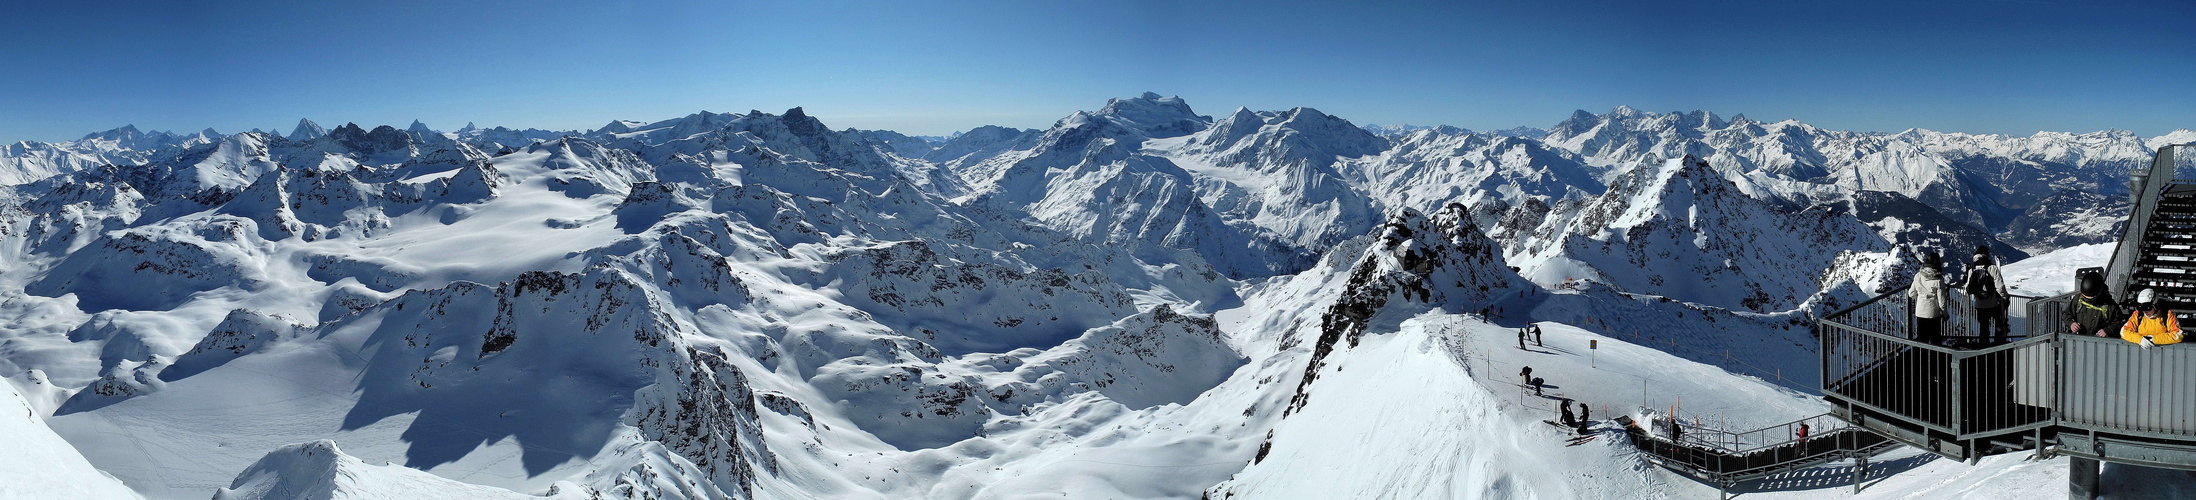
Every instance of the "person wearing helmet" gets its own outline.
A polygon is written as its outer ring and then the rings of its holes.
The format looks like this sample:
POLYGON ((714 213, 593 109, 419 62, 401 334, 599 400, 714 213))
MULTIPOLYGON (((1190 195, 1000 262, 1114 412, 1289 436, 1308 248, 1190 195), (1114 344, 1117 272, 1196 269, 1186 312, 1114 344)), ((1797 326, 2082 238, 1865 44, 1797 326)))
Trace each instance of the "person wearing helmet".
POLYGON ((2146 288, 2139 292, 2136 301, 2136 309, 2140 312, 2132 316, 2122 329, 2122 339, 2140 344, 2145 350, 2157 346, 2177 343, 2182 340, 2182 333, 2174 316, 2160 307, 2155 290, 2146 288))
POLYGON ((1908 291, 1909 311, 1913 311, 1914 339, 1923 343, 1934 344, 1941 338, 1949 297, 1942 269, 1941 257, 1934 251, 1922 255, 1922 267, 1916 274, 1914 280, 1908 291))
POLYGON ((2110 325, 2125 324, 2119 304, 2111 297, 2101 276, 2097 274, 2088 274, 2083 276, 2078 288, 2080 297, 2072 303, 2072 317, 2068 328, 2069 332, 2078 335, 2092 334, 2101 337, 2110 337, 2110 325))
POLYGON ((1980 329, 1979 336, 1990 341, 2002 341, 2010 336, 2009 311, 2011 295, 2006 287, 1999 265, 1991 256, 1987 245, 1977 246, 1963 289, 1972 300, 1976 320, 1980 329))

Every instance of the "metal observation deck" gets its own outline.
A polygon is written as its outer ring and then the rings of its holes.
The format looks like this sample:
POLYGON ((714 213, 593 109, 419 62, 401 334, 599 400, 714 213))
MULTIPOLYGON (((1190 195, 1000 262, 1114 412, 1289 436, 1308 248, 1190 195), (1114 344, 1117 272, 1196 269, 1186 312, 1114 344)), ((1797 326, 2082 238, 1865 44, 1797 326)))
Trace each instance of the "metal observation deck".
POLYGON ((1638 427, 1626 416, 1615 420, 1625 427, 1630 442, 1658 465, 1688 475, 1725 490, 1740 483, 1842 460, 1870 457, 1899 445, 1871 431, 1847 424, 1825 414, 1745 432, 1732 432, 1705 426, 1689 427, 1680 441, 1669 440, 1664 432, 1650 433, 1646 428, 1638 427), (1799 430, 1803 424, 1812 430, 1812 434, 1802 439, 1799 430))
MULTIPOLYGON (((2074 457, 2073 491, 2076 497, 2095 495, 2096 461, 2196 471, 2196 341, 2147 349, 2115 337, 2098 337, 2065 333, 2073 293, 2028 301, 2013 338, 1977 340, 1970 306, 1956 303, 1946 333, 1967 340, 1957 348, 1914 341, 1903 287, 1820 319, 1819 328, 1822 390, 1838 418, 1892 440, 1954 459, 1971 460, 1987 455, 2029 450, 2074 457)), ((2187 145, 2162 147, 2150 168, 2132 174, 2131 215, 2113 257, 2103 271, 2113 297, 2125 299, 2143 288, 2157 288, 2162 304, 2187 323, 2196 309, 2196 181, 2175 179, 2174 151, 2187 145)))

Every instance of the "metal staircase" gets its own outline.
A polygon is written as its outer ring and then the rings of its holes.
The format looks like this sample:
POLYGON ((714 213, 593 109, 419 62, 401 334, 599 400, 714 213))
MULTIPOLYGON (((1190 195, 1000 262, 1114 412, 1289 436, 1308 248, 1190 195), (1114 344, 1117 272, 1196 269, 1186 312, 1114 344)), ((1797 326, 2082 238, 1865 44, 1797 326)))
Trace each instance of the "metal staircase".
POLYGON ((2139 238, 2138 251, 2127 286, 2119 297, 2127 297, 2144 288, 2156 289, 2162 307, 2174 311, 2181 321, 2188 322, 2192 310, 2196 312, 2196 183, 2177 179, 2167 183, 2156 197, 2147 225, 2138 233, 2128 233, 2139 238))

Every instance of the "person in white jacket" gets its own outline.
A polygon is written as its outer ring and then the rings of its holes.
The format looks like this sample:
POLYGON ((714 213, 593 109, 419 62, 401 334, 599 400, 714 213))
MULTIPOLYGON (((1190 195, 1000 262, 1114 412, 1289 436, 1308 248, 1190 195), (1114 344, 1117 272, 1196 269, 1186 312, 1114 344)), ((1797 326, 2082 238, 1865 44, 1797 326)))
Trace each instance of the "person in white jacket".
POLYGON ((1989 247, 1985 245, 1977 248, 1963 288, 1972 300, 1979 331, 1978 335, 1993 343, 2005 340, 2010 336, 2009 309, 2011 298, 1998 264, 1989 252, 1989 247))
POLYGON ((1941 339, 1948 310, 1949 294, 1942 272, 1941 257, 1935 252, 1929 252, 1922 256, 1922 268, 1916 273, 1914 281, 1908 291, 1909 308, 1913 316, 1913 339, 1924 343, 1935 344, 1941 339))

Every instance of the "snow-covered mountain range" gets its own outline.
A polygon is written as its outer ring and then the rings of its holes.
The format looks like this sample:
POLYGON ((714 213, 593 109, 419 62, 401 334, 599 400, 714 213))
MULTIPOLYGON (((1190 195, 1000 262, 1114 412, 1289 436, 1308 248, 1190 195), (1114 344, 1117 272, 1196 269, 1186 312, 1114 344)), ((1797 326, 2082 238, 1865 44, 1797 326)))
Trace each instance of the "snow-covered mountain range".
MULTIPOLYGON (((10 383, 0 405, 33 445, 0 451, 0 480, 54 470, 34 491, 175 498, 899 498, 1272 496, 1311 481, 1334 430, 1376 406, 1417 399, 1419 387, 1379 385, 1385 376, 1498 385, 1510 379, 1469 367, 1473 346, 1530 321, 1554 322, 1641 357, 1619 363, 1677 363, 1753 394, 1787 398, 1761 412, 1811 410, 1810 316, 1902 283, 1926 250, 1960 263, 1978 245, 2011 260, 2114 240, 2127 210, 2125 176, 2161 145, 2196 141, 2196 131, 2145 139, 2123 131, 2014 137, 1925 131, 1851 132, 1705 113, 1580 112, 1549 128, 1477 132, 1449 127, 1365 127, 1311 108, 1200 114, 1183 99, 1147 93, 1069 115, 1045 129, 982 127, 944 139, 831 127, 802 111, 697 114, 650 122, 617 120, 591 131, 298 124, 288 135, 143 132, 129 126, 59 143, 19 142, 0 150, 0 375, 10 383)), ((1561 495, 1676 487, 1651 471, 1579 484, 1481 464, 1453 491, 1561 495)), ((1442 387, 1446 400, 1398 406, 1475 422, 1463 427, 1493 433, 1512 412, 1489 385, 1442 387)), ((1461 452, 1467 462, 1538 446, 1511 442, 1461 452)), ((1426 478, 1319 486, 1370 492, 1426 478)), ((1614 447, 1591 450, 1593 464, 1637 460, 1614 447)))

